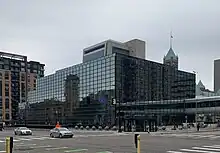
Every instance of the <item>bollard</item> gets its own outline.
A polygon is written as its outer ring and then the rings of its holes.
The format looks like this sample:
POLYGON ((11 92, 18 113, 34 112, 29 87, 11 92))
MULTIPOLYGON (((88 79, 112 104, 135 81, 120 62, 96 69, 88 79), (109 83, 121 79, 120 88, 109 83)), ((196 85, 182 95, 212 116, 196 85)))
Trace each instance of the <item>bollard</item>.
POLYGON ((134 137, 135 148, 137 148, 137 138, 139 134, 135 134, 134 137))
POLYGON ((10 153, 10 137, 6 137, 6 142, 5 147, 6 153, 10 153))
POLYGON ((10 137, 10 153, 12 153, 13 149, 13 137, 10 137))
POLYGON ((140 135, 138 135, 137 138, 137 153, 140 153, 140 135))

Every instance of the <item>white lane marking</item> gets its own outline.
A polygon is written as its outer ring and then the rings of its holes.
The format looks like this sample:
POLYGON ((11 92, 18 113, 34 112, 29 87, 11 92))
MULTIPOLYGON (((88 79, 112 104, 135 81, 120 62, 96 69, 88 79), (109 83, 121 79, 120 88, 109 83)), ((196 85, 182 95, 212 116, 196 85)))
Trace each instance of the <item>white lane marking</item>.
POLYGON ((19 145, 15 145, 20 147, 23 146, 36 146, 36 144, 21 144, 19 145))
POLYGON ((73 152, 77 152, 88 151, 88 149, 73 149, 75 150, 71 150, 63 151, 66 153, 73 152))
POLYGON ((16 145, 21 145, 25 143, 23 143, 16 143, 16 145))
POLYGON ((169 153, 187 153, 185 152, 173 151, 166 151, 169 153))
POLYGON ((209 148, 220 148, 220 146, 214 146, 216 145, 212 146, 204 146, 202 147, 209 148))
POLYGON ((18 142, 22 140, 18 140, 14 139, 13 142, 18 142))
POLYGON ((212 148, 198 147, 191 147, 194 149, 206 150, 213 151, 220 151, 220 149, 216 148, 212 148))
POLYGON ((0 151, 0 153, 6 153, 6 151, 0 151))
POLYGON ((212 137, 216 135, 193 135, 193 137, 202 138, 208 137, 212 137))
POLYGON ((53 140, 57 138, 47 138, 53 140))
POLYGON ((38 138, 36 137, 37 138, 33 138, 31 139, 40 140, 44 140, 49 138, 42 137, 38 138))
POLYGON ((42 148, 48 148, 52 146, 50 145, 45 145, 47 146, 41 146, 31 147, 29 147, 33 149, 42 148))
POLYGON ((0 143, 5 142, 5 141, 0 140, 0 143))
POLYGON ((101 152, 96 152, 99 153, 114 153, 109 151, 108 151, 105 151, 101 152))
POLYGON ((220 136, 215 136, 211 137, 211 139, 213 139, 220 138, 220 136))
POLYGON ((179 149, 182 151, 194 152, 207 153, 218 153, 220 152, 216 152, 208 151, 201 150, 187 149, 179 149))
POLYGON ((32 139, 19 138, 19 140, 26 141, 31 141, 32 139))
POLYGON ((47 148, 46 150, 48 151, 53 150, 66 149, 69 147, 59 147, 57 148, 47 148))

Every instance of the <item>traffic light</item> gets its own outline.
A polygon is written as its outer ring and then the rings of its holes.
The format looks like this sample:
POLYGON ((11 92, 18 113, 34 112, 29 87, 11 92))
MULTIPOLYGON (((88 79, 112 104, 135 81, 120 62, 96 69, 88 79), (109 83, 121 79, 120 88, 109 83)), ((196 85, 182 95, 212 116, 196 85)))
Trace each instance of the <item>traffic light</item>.
POLYGON ((116 99, 114 98, 112 98, 112 105, 116 105, 116 99))

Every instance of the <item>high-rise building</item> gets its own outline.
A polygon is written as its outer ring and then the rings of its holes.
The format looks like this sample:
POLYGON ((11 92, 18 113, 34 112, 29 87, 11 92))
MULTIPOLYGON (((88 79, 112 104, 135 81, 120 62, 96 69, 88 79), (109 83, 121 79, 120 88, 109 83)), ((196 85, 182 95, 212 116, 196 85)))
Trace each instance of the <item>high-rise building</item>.
POLYGON ((220 91, 220 59, 216 60, 214 62, 214 91, 217 92, 218 92, 219 89, 220 91))
POLYGON ((167 65, 174 67, 176 69, 178 69, 178 56, 174 53, 172 45, 172 41, 173 37, 171 33, 170 40, 170 48, 167 54, 164 56, 163 61, 164 64, 167 65))
POLYGON ((8 122, 15 120, 19 117, 19 105, 24 104, 26 103, 27 99, 27 92, 31 90, 35 90, 36 88, 36 79, 39 77, 43 77, 44 75, 44 64, 40 64, 39 62, 30 61, 30 62, 27 61, 27 57, 22 55, 13 54, 4 52, 0 52, 0 116, 3 121, 8 122))
MULTIPOLYGON (((105 43, 95 45, 89 49, 85 49, 84 53, 89 55, 84 55, 84 62, 80 64, 65 68, 57 71, 50 75, 37 79, 37 89, 29 92, 28 100, 30 104, 42 102, 55 99, 68 106, 67 110, 72 114, 71 119, 62 118, 61 122, 65 122, 69 124, 76 124, 80 123, 84 125, 111 125, 117 122, 117 113, 118 109, 111 104, 113 99, 119 104, 133 102, 135 103, 135 107, 131 110, 127 110, 127 116, 133 117, 133 120, 138 120, 143 116, 139 116, 140 111, 136 111, 137 106, 141 101, 145 101, 150 104, 156 101, 166 102, 169 103, 169 100, 178 100, 191 98, 195 98, 195 74, 177 70, 177 69, 169 65, 158 63, 133 56, 129 53, 128 49, 124 49, 120 47, 105 50, 105 43), (102 55, 98 53, 102 51, 102 55)), ((161 113, 165 116, 170 113, 165 108, 161 113)), ((35 117, 36 123, 41 119, 43 119, 35 117)), ((144 53, 144 47, 139 51, 144 53)), ((45 121, 47 114, 45 110, 45 121)), ((56 113, 56 109, 54 109, 54 113, 56 113)))
POLYGON ((127 42, 123 43, 112 40, 108 40, 95 45, 89 47, 84 49, 83 52, 83 62, 86 62, 92 60, 108 55, 116 53, 118 53, 122 54, 139 58, 144 59, 145 59, 145 42, 141 40, 137 39, 134 39, 127 42))

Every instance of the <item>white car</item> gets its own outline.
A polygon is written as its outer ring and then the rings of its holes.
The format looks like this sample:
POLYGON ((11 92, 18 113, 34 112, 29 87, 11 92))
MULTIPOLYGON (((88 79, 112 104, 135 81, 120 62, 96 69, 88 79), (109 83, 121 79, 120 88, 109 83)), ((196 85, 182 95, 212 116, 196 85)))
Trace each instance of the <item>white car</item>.
POLYGON ((61 128, 63 127, 59 128, 54 128, 51 130, 50 131, 50 137, 55 138, 59 138, 68 137, 72 138, 73 136, 73 132, 66 128, 61 128))
POLYGON ((32 135, 32 131, 26 127, 19 127, 15 129, 14 132, 15 135, 32 135))

